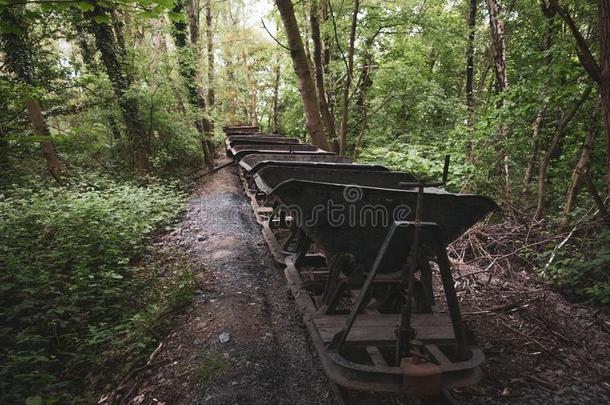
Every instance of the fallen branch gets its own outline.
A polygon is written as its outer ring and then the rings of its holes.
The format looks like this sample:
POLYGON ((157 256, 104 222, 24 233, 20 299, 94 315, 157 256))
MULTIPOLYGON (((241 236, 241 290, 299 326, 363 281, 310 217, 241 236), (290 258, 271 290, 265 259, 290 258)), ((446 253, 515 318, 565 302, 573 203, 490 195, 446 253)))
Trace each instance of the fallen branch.
MULTIPOLYGON (((555 247, 548 261, 545 265, 542 273, 545 274, 548 268, 552 263, 555 258, 557 253, 567 242, 578 229, 581 224, 585 222, 586 219, 590 219, 594 217, 600 213, 599 207, 592 216, 588 218, 588 215, 591 209, 576 223, 572 229, 564 239, 557 245, 555 247)), ((604 200, 601 205, 603 207, 605 202, 604 200)))
POLYGON ((502 322, 502 323, 506 328, 523 336, 527 338, 531 342, 535 343, 536 344, 545 351, 547 352, 551 352, 551 350, 544 345, 539 341, 533 337, 521 331, 520 330, 509 325, 504 322, 502 322))
POLYGON ((232 162, 229 162, 217 167, 198 175, 194 176, 194 180, 196 180, 202 177, 213 174, 226 167, 236 164, 236 162, 234 161, 230 161, 232 162))
POLYGON ((526 377, 532 381, 533 382, 538 384, 551 391, 557 391, 558 389, 556 386, 549 382, 533 375, 527 375, 526 377))
POLYGON ((148 367, 151 364, 156 356, 161 350, 163 346, 163 342, 160 342, 160 343, 156 349, 152 352, 146 364, 148 367))

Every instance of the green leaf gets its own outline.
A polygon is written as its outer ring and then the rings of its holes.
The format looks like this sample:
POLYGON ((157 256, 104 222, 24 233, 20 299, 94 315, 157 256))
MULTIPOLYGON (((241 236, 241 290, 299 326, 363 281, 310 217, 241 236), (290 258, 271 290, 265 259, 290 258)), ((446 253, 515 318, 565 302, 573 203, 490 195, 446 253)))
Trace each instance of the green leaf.
POLYGON ((24 12, 25 17, 29 20, 34 20, 41 17, 41 15, 40 10, 36 9, 26 9, 24 12))
POLYGON ((20 34, 21 30, 18 26, 10 25, 0 22, 0 33, 7 34, 20 34))
POLYGON ((94 5, 88 2, 84 1, 82 2, 80 2, 76 3, 76 5, 81 11, 85 12, 94 10, 94 5))
POLYGON ((138 14, 141 18, 147 19, 151 18, 150 19, 158 18, 160 16, 158 12, 154 11, 144 11, 138 14))
POLYGON ((49 12, 53 10, 54 8, 54 4, 50 2, 42 2, 40 5, 41 10, 44 12, 49 12))
POLYGON ((99 24, 109 24, 111 21, 110 17, 107 15, 98 15, 94 17, 95 22, 99 24))
POLYGON ((42 405, 43 402, 42 397, 38 396, 31 396, 33 397, 28 397, 25 402, 26 405, 42 405))
POLYGON ((167 9, 173 9, 175 5, 175 1, 173 0, 154 0, 154 3, 158 4, 162 6, 167 9))
POLYGON ((186 18, 184 14, 171 11, 169 13, 168 11, 168 16, 172 22, 185 22, 186 20, 186 18))

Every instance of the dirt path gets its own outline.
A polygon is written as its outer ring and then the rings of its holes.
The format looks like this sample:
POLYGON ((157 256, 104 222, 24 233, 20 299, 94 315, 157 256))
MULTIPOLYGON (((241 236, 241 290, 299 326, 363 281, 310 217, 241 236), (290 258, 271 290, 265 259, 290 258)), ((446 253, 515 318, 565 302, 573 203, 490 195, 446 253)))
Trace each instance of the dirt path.
POLYGON ((249 203, 243 193, 234 166, 215 174, 196 191, 189 202, 186 217, 171 233, 165 236, 164 242, 178 244, 187 249, 192 260, 201 263, 202 270, 196 277, 201 289, 197 293, 194 304, 188 313, 181 317, 174 331, 164 342, 154 361, 163 365, 140 374, 131 385, 130 392, 121 399, 123 403, 208 404, 326 404, 331 402, 327 381, 306 338, 306 331, 301 326, 293 303, 287 297, 283 272, 275 266, 261 236, 260 226, 256 223, 249 203), (218 338, 224 331, 231 335, 228 343, 221 343, 218 338))

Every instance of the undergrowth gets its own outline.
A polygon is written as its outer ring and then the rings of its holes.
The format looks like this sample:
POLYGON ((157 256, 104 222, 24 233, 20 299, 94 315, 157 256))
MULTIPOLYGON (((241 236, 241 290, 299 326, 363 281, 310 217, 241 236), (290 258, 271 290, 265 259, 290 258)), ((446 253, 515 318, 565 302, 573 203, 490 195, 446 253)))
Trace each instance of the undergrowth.
POLYGON ((606 229, 595 232, 595 237, 589 238, 584 236, 567 245, 562 249, 548 249, 543 255, 545 262, 550 264, 541 268, 541 273, 553 284, 558 287, 569 291, 574 294, 586 297, 600 304, 610 304, 610 232, 606 229), (551 256, 554 251, 555 255, 551 262, 551 256))
MULTIPOLYGON (((521 212, 512 212, 509 206, 510 212, 494 216, 494 221, 477 227, 476 231, 465 237, 470 240, 478 234, 483 235, 477 245, 479 250, 471 254, 471 260, 476 258, 483 260, 482 269, 488 266, 504 271, 513 267, 537 273, 543 280, 564 293, 578 299, 585 299, 598 304, 610 304, 610 233, 603 224, 597 224, 593 218, 579 226, 579 231, 566 241, 565 246, 557 247, 567 233, 561 233, 560 220, 550 218, 542 225, 533 220, 533 213, 521 212), (532 249, 525 248, 537 237, 544 243, 535 243, 532 249), (493 263, 488 260, 501 259, 493 263)), ((363 149, 360 158, 361 162, 382 164, 397 170, 412 173, 424 180, 439 180, 442 175, 443 165, 437 158, 440 154, 432 148, 425 149, 419 145, 405 150, 394 150, 390 147, 371 147, 363 149)), ((454 160, 450 166, 447 188, 452 191, 460 191, 470 182, 476 194, 486 194, 490 189, 485 181, 478 177, 467 162, 454 160)))
POLYGON ((171 185, 150 183, 144 186, 101 178, 90 180, 48 189, 35 189, 22 186, 4 190, 0 197, 0 336, 0 403, 61 403, 78 401, 85 388, 103 382, 105 371, 99 368, 130 368, 161 335, 161 325, 169 315, 189 302, 193 283, 185 264, 173 269, 166 275, 163 288, 159 288, 154 279, 155 265, 142 266, 145 250, 155 233, 171 223, 181 212, 186 196, 171 185), (119 353, 123 359, 118 367, 110 363, 119 353))

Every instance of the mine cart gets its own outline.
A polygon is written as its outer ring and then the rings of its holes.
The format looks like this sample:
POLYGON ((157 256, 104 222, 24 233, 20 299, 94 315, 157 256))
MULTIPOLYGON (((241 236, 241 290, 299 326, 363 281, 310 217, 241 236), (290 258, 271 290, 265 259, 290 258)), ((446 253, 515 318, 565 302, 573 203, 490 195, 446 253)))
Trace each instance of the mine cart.
POLYGON ((265 154, 259 153, 261 154, 251 154, 244 157, 239 161, 240 166, 245 170, 250 173, 258 171, 259 169, 268 165, 283 162, 293 163, 297 165, 305 163, 329 163, 333 164, 346 163, 350 163, 353 161, 348 158, 335 155, 305 154, 300 154, 296 153, 290 154, 272 154, 274 153, 265 154))
POLYGON ((266 145, 248 144, 246 145, 240 145, 233 147, 227 152, 229 156, 238 161, 249 154, 258 153, 292 154, 296 153, 303 154, 317 154, 334 155, 334 153, 322 150, 312 145, 307 144, 285 145, 266 145))
POLYGON ((224 131, 226 135, 239 134, 249 134, 256 133, 260 130, 258 126, 244 125, 237 125, 235 126, 227 126, 223 127, 223 131, 224 131))
POLYGON ((285 271, 291 289, 327 373, 337 384, 357 389, 380 391, 401 391, 424 395, 437 394, 441 389, 469 385, 479 381, 484 354, 475 346, 461 316, 445 246, 495 208, 494 202, 486 197, 451 193, 409 179, 407 175, 383 172, 345 172, 332 178, 329 173, 323 180, 285 179, 286 169, 272 171, 265 168, 255 175, 256 184, 286 206, 293 225, 300 232, 295 253, 285 259, 285 271), (312 244, 319 254, 310 254, 312 244))
POLYGON ((295 144, 299 144, 299 140, 295 138, 271 137, 260 137, 254 136, 249 139, 243 139, 243 137, 227 139, 225 143, 228 149, 229 148, 240 145, 274 145, 295 144))

